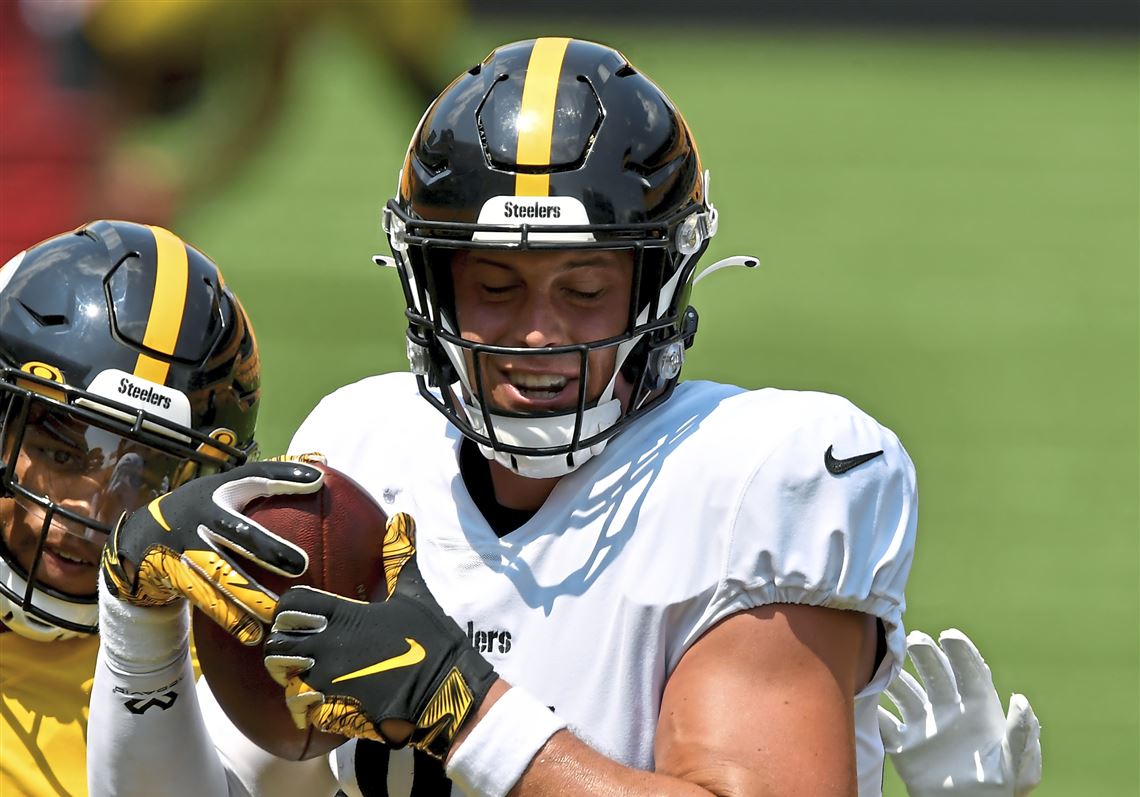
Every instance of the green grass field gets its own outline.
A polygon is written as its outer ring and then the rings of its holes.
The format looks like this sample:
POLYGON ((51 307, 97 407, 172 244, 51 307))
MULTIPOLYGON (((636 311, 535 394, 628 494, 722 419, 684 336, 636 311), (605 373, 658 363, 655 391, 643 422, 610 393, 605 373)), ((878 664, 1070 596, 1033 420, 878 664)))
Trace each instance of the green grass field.
MULTIPOLYGON (((1045 770, 1040 797, 1136 795, 1138 786, 1138 435, 1138 151, 1136 46, 1127 41, 735 32, 683 35, 675 30, 522 29, 480 24, 447 57, 440 76, 465 68, 501 41, 544 33, 592 35, 614 44, 671 93, 697 134, 722 220, 712 257, 749 252, 764 261, 760 272, 728 271, 702 283, 695 296, 703 324, 686 376, 843 393, 899 433, 918 466, 923 510, 906 623, 933 632, 954 624, 971 634, 993 666, 1000 693, 1026 692, 1042 720, 1045 770)), ((381 370, 404 369, 402 307, 396 277, 371 265, 368 255, 386 250, 377 222, 421 109, 394 74, 375 71, 350 43, 332 32, 315 36, 298 66, 288 115, 262 153, 212 201, 189 212, 178 229, 218 259, 255 320, 264 357, 263 448, 283 450, 292 431, 319 397, 340 384, 381 370)), ((904 794, 889 774, 886 794, 904 794)))

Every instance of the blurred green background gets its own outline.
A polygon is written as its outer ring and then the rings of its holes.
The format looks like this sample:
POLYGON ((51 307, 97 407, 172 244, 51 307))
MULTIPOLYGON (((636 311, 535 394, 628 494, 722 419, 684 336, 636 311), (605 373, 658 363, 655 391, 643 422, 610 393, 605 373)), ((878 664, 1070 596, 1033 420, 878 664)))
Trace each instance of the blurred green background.
MULTIPOLYGON (((1138 186, 1137 49, 1133 40, 722 30, 513 26, 498 21, 471 24, 438 65, 441 79, 467 67, 499 43, 540 34, 581 35, 614 44, 671 94, 697 134, 722 222, 710 255, 759 254, 763 269, 720 273, 696 290, 702 328, 686 368, 687 377, 843 393, 899 433, 918 466, 922 504, 919 543, 909 590, 908 628, 960 627, 972 636, 991 664, 1003 700, 1014 690, 1028 694, 1043 723, 1044 779, 1040 796, 1138 794, 1138 528, 1138 186)), ((370 254, 387 251, 377 224, 422 107, 394 67, 378 67, 347 34, 318 29, 300 51, 284 117, 252 161, 214 196, 185 212, 175 228, 217 258, 256 322, 264 359, 263 450, 281 451, 308 410, 328 390, 371 373, 405 368, 402 305, 396 276, 370 264, 370 254)), ((904 794, 892 772, 885 794, 904 794)))

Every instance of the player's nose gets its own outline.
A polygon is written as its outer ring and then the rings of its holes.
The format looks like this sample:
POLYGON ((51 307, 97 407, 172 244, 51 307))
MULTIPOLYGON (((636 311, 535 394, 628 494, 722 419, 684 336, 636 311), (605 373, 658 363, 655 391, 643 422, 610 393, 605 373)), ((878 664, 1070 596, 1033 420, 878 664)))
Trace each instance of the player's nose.
POLYGON ((542 348, 561 345, 570 342, 567 332, 569 323, 552 298, 545 291, 531 291, 526 297, 517 319, 522 345, 531 348, 542 348))

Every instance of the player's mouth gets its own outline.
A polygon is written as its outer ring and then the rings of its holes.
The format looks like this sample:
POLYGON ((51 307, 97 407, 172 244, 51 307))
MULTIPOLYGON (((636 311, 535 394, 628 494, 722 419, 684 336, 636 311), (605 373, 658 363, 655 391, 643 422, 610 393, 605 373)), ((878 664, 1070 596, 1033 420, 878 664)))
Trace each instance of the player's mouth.
MULTIPOLYGON (((106 538, 104 534, 90 531, 86 527, 56 518, 51 525, 48 539, 36 568, 36 578, 57 589, 74 594, 86 594, 89 590, 89 582, 93 581, 98 571, 102 548, 106 538)), ((35 543, 34 539, 28 541, 29 547, 24 554, 30 561, 20 563, 27 567, 30 562, 35 543)), ((33 518, 39 513, 31 513, 33 518)))
POLYGON ((73 548, 66 548, 47 546, 44 550, 36 571, 36 579, 65 592, 81 594, 87 591, 89 584, 96 576, 98 569, 98 556, 91 551, 80 551, 73 548))
POLYGON ((507 405, 517 405, 529 408, 551 409, 562 408, 577 400, 577 377, 572 378, 566 375, 547 373, 524 372, 513 369, 504 373, 506 391, 508 400, 507 405))
POLYGON ((99 563, 96 557, 85 552, 71 551, 60 548, 54 548, 50 547, 46 550, 52 554, 67 563, 94 567, 99 563))

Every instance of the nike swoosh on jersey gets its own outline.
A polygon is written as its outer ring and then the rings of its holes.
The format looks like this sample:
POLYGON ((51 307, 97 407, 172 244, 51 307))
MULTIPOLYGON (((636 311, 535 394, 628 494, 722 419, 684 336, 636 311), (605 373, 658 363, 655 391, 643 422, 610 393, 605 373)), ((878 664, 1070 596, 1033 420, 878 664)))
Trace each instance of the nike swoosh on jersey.
POLYGON ((827 470, 834 475, 840 475, 883 454, 883 450, 876 451, 863 454, 848 458, 838 459, 833 456, 833 446, 829 446, 824 455, 824 463, 827 470))
POLYGON ((333 679, 331 683, 337 683, 417 664, 425 659, 426 652, 422 645, 412 638, 404 638, 410 648, 404 653, 381 661, 366 667, 333 679))

